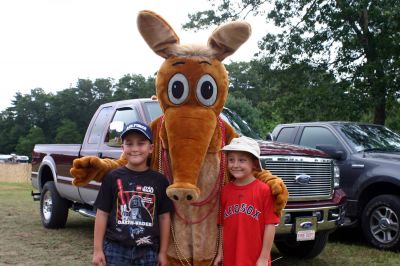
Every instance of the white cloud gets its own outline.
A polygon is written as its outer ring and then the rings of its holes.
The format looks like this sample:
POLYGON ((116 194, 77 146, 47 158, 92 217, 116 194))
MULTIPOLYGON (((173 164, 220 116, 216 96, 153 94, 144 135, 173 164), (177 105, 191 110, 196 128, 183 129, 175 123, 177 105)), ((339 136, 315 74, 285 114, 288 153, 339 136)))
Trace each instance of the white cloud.
MULTIPOLYGON (((145 9, 153 10, 163 16, 171 25, 180 37, 182 43, 191 42, 196 35, 196 41, 206 42, 212 28, 201 33, 186 32, 181 29, 181 25, 188 20, 186 15, 191 12, 207 9, 211 4, 205 0, 153 0, 145 1, 123 0, 17 0, 0 1, 0 34, 1 38, 0 47, 0 90, 2 94, 0 98, 0 111, 10 106, 16 92, 29 93, 32 88, 42 88, 47 92, 55 92, 69 87, 77 82, 78 78, 87 78, 91 79, 111 77, 117 79, 128 73, 142 74, 146 77, 153 74, 164 60, 151 51, 137 31, 136 18, 138 11, 145 9)), ((248 61, 257 50, 257 42, 265 29, 262 23, 252 23, 253 29, 253 36, 234 55, 227 59, 226 63, 232 61, 248 61)))

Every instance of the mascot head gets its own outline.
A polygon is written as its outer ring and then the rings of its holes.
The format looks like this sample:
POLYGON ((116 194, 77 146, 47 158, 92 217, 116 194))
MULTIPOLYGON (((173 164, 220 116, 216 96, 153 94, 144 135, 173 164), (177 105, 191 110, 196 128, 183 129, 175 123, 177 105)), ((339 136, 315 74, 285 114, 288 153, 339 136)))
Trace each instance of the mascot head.
POLYGON ((207 45, 181 45, 178 36, 167 22, 158 15, 150 11, 141 11, 138 16, 137 23, 140 32, 146 42, 154 52, 165 59, 157 73, 156 82, 156 94, 164 113, 163 124, 160 135, 163 147, 169 151, 173 179, 173 183, 167 190, 168 196, 174 200, 184 202, 189 202, 198 198, 200 194, 197 184, 200 171, 207 153, 215 153, 219 152, 218 139, 221 135, 218 123, 218 117, 225 103, 228 93, 228 76, 222 61, 228 56, 234 53, 249 37, 251 33, 250 25, 245 22, 231 22, 217 28, 209 37, 207 45))

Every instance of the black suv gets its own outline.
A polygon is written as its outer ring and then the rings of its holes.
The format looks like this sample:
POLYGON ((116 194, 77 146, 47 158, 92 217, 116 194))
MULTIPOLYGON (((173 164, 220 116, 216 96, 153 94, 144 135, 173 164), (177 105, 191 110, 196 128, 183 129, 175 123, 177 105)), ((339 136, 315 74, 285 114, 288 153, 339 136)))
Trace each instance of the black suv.
POLYGON ((277 126, 268 137, 279 142, 295 144, 319 149, 327 153, 337 161, 341 176, 340 185, 348 197, 346 212, 347 218, 345 224, 349 226, 361 224, 363 233, 368 242, 379 249, 390 250, 400 250, 400 136, 387 128, 380 125, 350 122, 309 122, 305 123, 282 124, 277 126))

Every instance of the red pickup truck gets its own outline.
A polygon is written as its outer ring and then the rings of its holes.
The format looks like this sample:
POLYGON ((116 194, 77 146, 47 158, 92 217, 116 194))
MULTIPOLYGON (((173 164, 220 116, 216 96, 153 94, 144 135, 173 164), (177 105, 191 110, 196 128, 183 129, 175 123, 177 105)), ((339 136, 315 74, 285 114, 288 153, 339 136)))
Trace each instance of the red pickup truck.
MULTIPOLYGON (((259 140, 261 151, 261 160, 263 167, 283 179, 289 191, 289 200, 276 231, 275 242, 276 247, 284 254, 301 258, 311 258, 317 256, 324 249, 330 233, 343 223, 344 209, 346 198, 344 193, 339 187, 339 174, 333 160, 324 152, 309 148, 293 145, 262 141, 250 127, 231 110, 224 108, 221 117, 236 129, 239 134, 245 135, 259 140)), ((72 186, 72 178, 69 172, 72 162, 76 158, 89 155, 104 158, 119 158, 121 151, 120 144, 118 140, 119 128, 124 124, 139 120, 148 123, 160 116, 162 112, 157 101, 150 99, 134 99, 130 100, 107 103, 100 106, 94 115, 88 127, 84 140, 82 144, 41 144, 35 145, 32 157, 32 184, 36 192, 32 192, 33 200, 40 200, 40 209, 42 224, 47 228, 61 228, 65 226, 70 208, 84 215, 94 217, 95 213, 93 206, 101 183, 93 181, 83 187, 72 186)))

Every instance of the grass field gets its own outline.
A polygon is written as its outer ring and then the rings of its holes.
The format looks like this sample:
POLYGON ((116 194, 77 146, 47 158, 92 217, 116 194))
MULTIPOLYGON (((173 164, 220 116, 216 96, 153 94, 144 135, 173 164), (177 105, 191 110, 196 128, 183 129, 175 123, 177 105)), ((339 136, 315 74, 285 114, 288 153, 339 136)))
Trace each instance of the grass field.
MULTIPOLYGON (((94 220, 82 216, 70 210, 66 228, 57 230, 48 230, 41 225, 39 211, 39 202, 34 202, 30 196, 31 186, 25 183, 0 183, 0 265, 91 265, 93 230, 94 220)), ((339 265, 343 266, 352 265, 400 265, 400 253, 386 252, 380 251, 367 246, 358 232, 354 230, 342 230, 333 234, 323 253, 313 260, 297 260, 284 257, 274 248, 272 255, 273 259, 280 258, 273 265, 302 265, 312 266, 339 265)))

